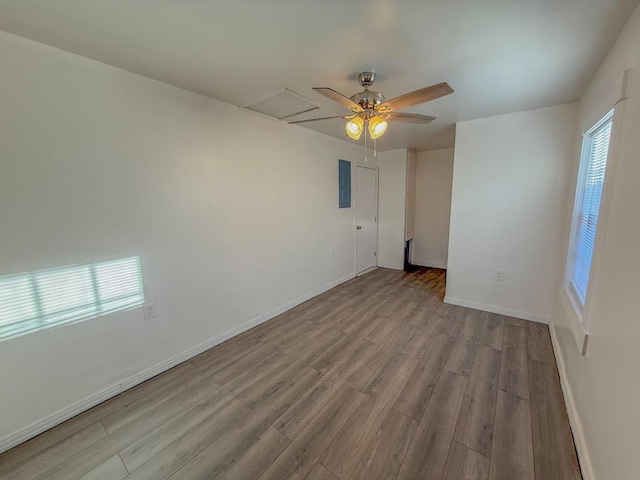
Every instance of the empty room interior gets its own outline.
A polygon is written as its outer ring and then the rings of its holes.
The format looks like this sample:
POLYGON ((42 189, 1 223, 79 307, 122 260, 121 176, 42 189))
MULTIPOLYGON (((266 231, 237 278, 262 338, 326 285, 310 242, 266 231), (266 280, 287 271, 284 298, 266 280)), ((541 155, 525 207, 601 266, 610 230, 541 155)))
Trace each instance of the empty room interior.
POLYGON ((0 0, 0 480, 145 480, 637 480, 640 445, 639 318, 640 259, 640 0, 479 1, 95 0, 0 0))

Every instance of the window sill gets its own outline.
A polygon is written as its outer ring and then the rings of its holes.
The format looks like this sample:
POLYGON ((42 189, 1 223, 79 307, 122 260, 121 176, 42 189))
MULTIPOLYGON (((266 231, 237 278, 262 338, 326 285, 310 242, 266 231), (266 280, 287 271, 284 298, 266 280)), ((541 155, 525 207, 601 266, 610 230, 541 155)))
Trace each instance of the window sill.
POLYGON ((583 323, 583 310, 582 308, 576 299, 568 284, 563 284, 563 288, 561 294, 564 308, 570 323, 572 333, 579 351, 581 355, 586 357, 586 354, 588 342, 588 333, 583 323))

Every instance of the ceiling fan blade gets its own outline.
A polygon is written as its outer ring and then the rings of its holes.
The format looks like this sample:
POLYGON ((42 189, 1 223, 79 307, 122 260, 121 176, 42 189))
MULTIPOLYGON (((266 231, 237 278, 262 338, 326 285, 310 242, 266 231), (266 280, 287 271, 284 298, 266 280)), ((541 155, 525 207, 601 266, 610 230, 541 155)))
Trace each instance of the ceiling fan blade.
POLYGON ((326 87, 314 87, 313 90, 336 102, 349 109, 356 113, 363 111, 362 107, 349 98, 334 90, 330 88, 326 87))
POLYGON ((412 123, 427 124, 435 120, 435 117, 428 116, 419 114, 405 113, 400 113, 390 112, 383 115, 384 118, 389 121, 394 121, 408 123, 412 123))
POLYGON ((445 82, 434 85, 417 90, 394 98, 383 103, 376 108, 377 111, 384 112, 398 110, 437 99, 450 94, 453 93, 453 89, 445 82))
POLYGON ((288 122, 290 124, 297 124, 301 123, 317 121, 322 120, 333 119, 340 118, 345 119, 354 117, 354 115, 341 115, 337 116, 323 117, 294 121, 288 122))

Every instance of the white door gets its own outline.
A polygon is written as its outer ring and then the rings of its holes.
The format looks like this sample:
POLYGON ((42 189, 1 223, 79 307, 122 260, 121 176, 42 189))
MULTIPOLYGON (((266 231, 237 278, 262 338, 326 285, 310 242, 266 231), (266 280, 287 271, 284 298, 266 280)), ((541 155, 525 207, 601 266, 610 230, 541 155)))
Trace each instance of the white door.
POLYGON ((377 200, 378 196, 377 187, 377 170, 370 168, 358 166, 356 172, 356 273, 360 273, 377 265, 377 200))

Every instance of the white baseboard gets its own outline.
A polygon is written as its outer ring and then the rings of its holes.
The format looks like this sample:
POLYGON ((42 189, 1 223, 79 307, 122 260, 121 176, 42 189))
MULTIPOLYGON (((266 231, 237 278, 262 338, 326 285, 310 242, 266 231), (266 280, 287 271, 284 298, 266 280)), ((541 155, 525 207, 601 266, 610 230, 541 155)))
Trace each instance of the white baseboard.
POLYGON ((397 270, 404 270, 404 265, 399 265, 399 264, 383 262, 379 261, 376 265, 381 268, 385 268, 397 270))
POLYGON ((443 269, 447 269, 447 263, 445 262, 434 262, 416 259, 412 259, 411 264, 424 267, 443 269))
POLYGON ((549 324, 550 320, 549 316, 511 309, 503 307, 485 304, 478 302, 461 299, 449 296, 445 296, 444 303, 471 308, 474 309, 522 319, 545 324, 549 324))
POLYGON ((108 399, 124 391, 119 383, 111 386, 96 393, 63 409, 12 434, 0 439, 0 454, 18 445, 71 418, 108 399))
POLYGON ((583 430, 577 411, 572 391, 567 380, 564 359, 562 355, 554 326, 550 325, 549 327, 559 373, 560 381, 571 428, 573 435, 582 474, 584 480, 595 480, 595 477, 589 454, 586 445, 583 430))
POLYGON ((367 274, 370 273, 378 268, 377 266, 373 266, 369 268, 357 273, 356 276, 362 276, 367 274))
POLYGON ((201 353, 265 322, 326 291, 354 278, 356 273, 352 273, 330 283, 266 313, 252 319, 232 329, 127 378, 119 383, 104 389, 96 393, 5 437, 0 440, 0 454, 69 419, 116 395, 137 385, 201 353))

